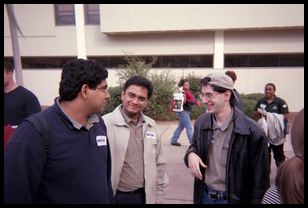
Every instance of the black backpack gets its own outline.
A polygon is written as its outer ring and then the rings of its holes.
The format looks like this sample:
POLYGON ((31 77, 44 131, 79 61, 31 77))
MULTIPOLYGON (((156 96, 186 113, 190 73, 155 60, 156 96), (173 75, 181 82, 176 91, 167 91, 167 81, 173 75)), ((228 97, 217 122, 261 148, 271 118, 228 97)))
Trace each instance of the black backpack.
POLYGON ((43 139, 44 144, 45 146, 46 154, 47 156, 50 149, 49 138, 49 134, 50 130, 49 126, 47 122, 43 116, 44 115, 40 112, 31 115, 25 119, 27 121, 33 124, 33 125, 39 133, 43 139))

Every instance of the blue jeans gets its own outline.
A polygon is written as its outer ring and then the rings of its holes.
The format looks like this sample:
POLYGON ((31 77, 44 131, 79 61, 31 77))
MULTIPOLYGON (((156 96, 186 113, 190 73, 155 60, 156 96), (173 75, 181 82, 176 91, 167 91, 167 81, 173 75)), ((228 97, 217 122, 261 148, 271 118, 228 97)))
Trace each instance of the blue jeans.
POLYGON ((184 128, 186 129, 186 133, 189 140, 190 144, 192 143, 193 129, 190 118, 190 112, 185 110, 181 112, 177 112, 178 117, 179 119, 179 123, 177 129, 175 130, 171 139, 171 143, 176 143, 180 136, 184 128))
POLYGON ((206 188, 204 188, 203 191, 202 195, 201 204, 228 204, 227 199, 211 199, 210 196, 209 192, 219 193, 221 196, 225 196, 225 192, 224 192, 209 190, 206 188))

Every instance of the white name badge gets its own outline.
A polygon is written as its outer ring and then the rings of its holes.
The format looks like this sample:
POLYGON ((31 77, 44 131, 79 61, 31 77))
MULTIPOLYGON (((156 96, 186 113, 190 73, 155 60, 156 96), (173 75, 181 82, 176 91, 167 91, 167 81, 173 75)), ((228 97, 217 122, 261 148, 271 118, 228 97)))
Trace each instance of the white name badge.
POLYGON ((97 145, 100 146, 106 146, 107 145, 107 141, 106 136, 96 136, 97 145))
POLYGON ((155 139, 155 133, 153 132, 146 132, 145 135, 146 138, 151 139, 155 139))
POLYGON ((265 104, 260 104, 260 108, 264 110, 265 110, 266 106, 265 104))

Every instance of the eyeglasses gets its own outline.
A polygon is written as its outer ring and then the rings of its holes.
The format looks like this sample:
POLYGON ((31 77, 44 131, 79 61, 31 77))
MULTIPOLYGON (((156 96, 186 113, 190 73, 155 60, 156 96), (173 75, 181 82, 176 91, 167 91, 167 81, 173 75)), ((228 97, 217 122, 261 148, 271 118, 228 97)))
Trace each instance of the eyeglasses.
POLYGON ((101 91, 106 94, 107 92, 108 94, 108 86, 106 85, 107 86, 99 87, 94 88, 97 89, 101 91))
POLYGON ((135 94, 131 92, 128 92, 127 94, 129 98, 133 99, 138 98, 136 99, 140 102, 144 102, 148 99, 147 98, 142 96, 138 96, 135 94))
POLYGON ((218 94, 219 93, 215 92, 213 93, 199 93, 199 97, 202 101, 203 98, 209 99, 207 100, 211 100, 214 96, 218 94))

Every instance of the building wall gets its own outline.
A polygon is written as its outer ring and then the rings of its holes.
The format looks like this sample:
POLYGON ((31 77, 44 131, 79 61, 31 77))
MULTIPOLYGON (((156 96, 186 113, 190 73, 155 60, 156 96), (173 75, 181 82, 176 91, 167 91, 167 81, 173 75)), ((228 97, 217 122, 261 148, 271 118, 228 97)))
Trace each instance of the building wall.
MULTIPOLYGON (((214 54, 215 40, 215 31, 223 31, 223 53, 228 54, 271 53, 304 53, 304 5, 298 5, 108 5, 102 4, 100 8, 101 12, 101 25, 85 25, 85 34, 86 51, 88 56, 122 56, 126 53, 132 53, 136 55, 171 55, 214 54)), ((54 6, 50 4, 33 5, 29 4, 15 5, 15 13, 25 38, 19 37, 20 50, 21 56, 77 56, 76 29, 74 25, 68 26, 55 26, 54 6)), ((277 87, 277 94, 287 101, 291 111, 298 111, 304 107, 304 67, 277 67, 273 68, 233 68, 238 75, 238 80, 235 85, 238 91, 242 93, 254 93, 259 92, 263 93, 265 84, 269 82, 275 83, 277 87)), ((52 105, 54 97, 58 96, 58 88, 61 71, 53 69, 42 70, 23 70, 24 86, 36 93, 42 105, 52 105)), ((185 74, 193 72, 202 76, 213 71, 223 72, 228 69, 197 68, 169 69, 173 75, 178 78, 185 74)), ((12 50, 6 10, 4 8, 4 56, 12 56, 12 50)), ((109 86, 116 86, 118 80, 114 70, 110 69, 108 81, 109 86)), ((154 70, 159 72, 159 68, 154 70)))
MULTIPOLYGON (((14 6, 15 16, 25 38, 19 37, 20 52, 21 56, 76 56, 77 52, 76 37, 76 30, 75 26, 55 26, 54 6, 51 4, 19 4, 14 6)), ((4 56, 11 56, 13 55, 11 44, 10 33, 6 9, 4 6, 4 56)))
POLYGON ((282 27, 296 27, 304 25, 304 5, 282 4, 207 4, 155 4, 137 4, 128 5, 108 4, 106 5, 102 4, 100 9, 102 14, 101 19, 101 31, 105 33, 150 32, 172 31, 213 30, 244 29, 282 27))

